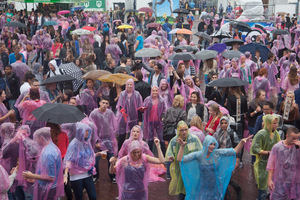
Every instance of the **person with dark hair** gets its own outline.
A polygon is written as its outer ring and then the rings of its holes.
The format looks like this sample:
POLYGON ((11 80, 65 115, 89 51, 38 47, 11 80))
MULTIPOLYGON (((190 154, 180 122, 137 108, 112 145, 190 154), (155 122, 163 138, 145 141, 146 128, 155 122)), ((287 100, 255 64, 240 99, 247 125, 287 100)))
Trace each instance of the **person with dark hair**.
POLYGON ((8 111, 6 107, 3 103, 6 99, 6 94, 4 90, 0 89, 0 126, 2 123, 9 122, 9 117, 13 116, 15 114, 15 110, 12 109, 8 111))
POLYGON ((114 73, 120 73, 119 70, 122 69, 126 70, 127 74, 130 74, 131 72, 131 68, 128 66, 126 66, 127 58, 128 57, 122 57, 120 60, 120 66, 119 66, 114 69, 114 73))
POLYGON ((7 65, 5 68, 5 76, 4 78, 9 89, 11 94, 9 97, 7 97, 10 109, 16 109, 14 106, 15 103, 20 94, 19 87, 20 89, 20 78, 12 71, 12 67, 11 65, 7 65))
MULTIPOLYGON (((20 48, 18 45, 16 45, 13 50, 15 51, 9 55, 9 64, 15 63, 17 61, 16 58, 16 54, 19 54, 21 49, 20 48)), ((25 63, 25 58, 23 54, 21 52, 22 58, 22 62, 25 63)))
POLYGON ((160 81, 165 78, 164 74, 160 71, 162 71, 162 65, 160 63, 156 63, 156 61, 154 60, 150 60, 149 62, 149 66, 148 66, 143 63, 142 64, 142 65, 146 70, 150 72, 149 81, 149 85, 150 83, 151 87, 155 86, 159 86, 160 85, 160 81), (153 65, 153 69, 152 67, 153 65))
POLYGON ((99 46, 99 42, 95 41, 93 44, 94 51, 93 49, 93 51, 96 56, 96 60, 95 58, 94 62, 97 67, 97 69, 100 69, 105 59, 105 54, 104 54, 99 46))
POLYGON ((254 128, 254 130, 253 134, 255 135, 258 131, 262 129, 263 116, 269 114, 273 114, 274 104, 272 102, 268 101, 266 101, 263 105, 262 109, 263 113, 264 114, 259 115, 256 120, 254 128))
POLYGON ((139 92, 141 95, 143 100, 144 100, 149 96, 151 92, 151 88, 150 84, 144 81, 143 80, 143 76, 142 72, 139 71, 135 73, 135 77, 138 81, 135 82, 135 90, 139 92))
POLYGON ((104 69, 105 70, 110 71, 108 72, 114 73, 115 67, 116 67, 116 63, 114 59, 110 59, 105 63, 107 64, 104 69))
POLYGON ((74 94, 72 90, 68 89, 67 89, 65 90, 64 91, 64 92, 62 96, 62 100, 64 101, 65 99, 69 104, 69 102, 72 96, 73 98, 74 94))
POLYGON ((30 83, 31 85, 31 80, 34 79, 35 79, 35 75, 33 75, 31 71, 27 71, 29 72, 26 72, 24 78, 23 83, 20 87, 20 93, 22 93, 29 90, 31 88, 30 83))
POLYGON ((27 71, 31 71, 31 70, 27 64, 23 62, 22 63, 23 56, 22 58, 22 54, 18 53, 15 54, 16 62, 12 63, 11 65, 13 70, 20 79, 21 80, 23 80, 24 76, 27 71))
POLYGON ((271 193, 270 200, 281 199, 300 199, 300 191, 293 188, 299 188, 299 178, 298 180, 300 167, 299 156, 300 158, 299 151, 300 142, 299 140, 300 136, 299 131, 296 127, 290 127, 287 131, 286 135, 286 139, 281 141, 274 145, 270 153, 268 162, 267 166, 268 174, 268 187, 271 193))
MULTIPOLYGON (((205 93, 205 97, 206 97, 208 101, 212 100, 218 103, 219 104, 221 104, 222 100, 222 95, 221 97, 220 89, 216 87, 210 87, 206 86, 205 93)), ((209 72, 209 77, 210 81, 212 81, 218 79, 218 73, 214 72, 210 73, 209 72)))
POLYGON ((197 115, 198 116, 202 119, 203 119, 204 115, 204 106, 201 102, 200 104, 200 96, 199 92, 195 91, 191 93, 191 101, 186 104, 187 122, 189 126, 193 117, 197 115))
POLYGON ((141 34, 141 30, 137 30, 136 35, 137 33, 136 42, 134 46, 134 52, 136 52, 142 49, 144 45, 144 40, 141 34))

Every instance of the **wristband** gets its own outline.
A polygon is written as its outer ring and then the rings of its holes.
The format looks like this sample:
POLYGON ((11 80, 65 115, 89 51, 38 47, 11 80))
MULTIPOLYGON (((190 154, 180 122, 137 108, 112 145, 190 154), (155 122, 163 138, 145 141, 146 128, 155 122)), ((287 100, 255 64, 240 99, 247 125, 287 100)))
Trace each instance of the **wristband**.
POLYGON ((255 109, 254 113, 256 114, 257 112, 255 109))

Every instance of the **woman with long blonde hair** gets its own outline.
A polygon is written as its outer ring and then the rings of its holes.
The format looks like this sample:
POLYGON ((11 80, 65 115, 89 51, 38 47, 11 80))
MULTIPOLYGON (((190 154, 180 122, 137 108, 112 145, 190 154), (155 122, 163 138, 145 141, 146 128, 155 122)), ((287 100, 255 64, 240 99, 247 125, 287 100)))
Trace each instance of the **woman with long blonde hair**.
POLYGON ((215 132, 219 124, 220 120, 223 115, 218 104, 212 104, 209 108, 209 116, 210 114, 209 120, 204 130, 208 132, 208 134, 212 136, 215 132))

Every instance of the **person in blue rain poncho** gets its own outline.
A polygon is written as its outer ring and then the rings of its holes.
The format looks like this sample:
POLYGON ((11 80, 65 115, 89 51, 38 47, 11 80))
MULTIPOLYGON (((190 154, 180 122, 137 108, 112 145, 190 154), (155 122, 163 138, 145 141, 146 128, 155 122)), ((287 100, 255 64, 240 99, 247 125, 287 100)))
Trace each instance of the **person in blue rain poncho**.
POLYGON ((232 172, 234 168, 236 160, 236 153, 239 153, 244 145, 252 136, 242 139, 238 145, 234 148, 222 149, 218 149, 219 144, 214 137, 207 135, 203 143, 203 149, 200 151, 194 152, 187 155, 183 156, 184 148, 187 143, 178 137, 177 142, 181 145, 177 156, 177 160, 180 165, 181 173, 185 188, 186 192, 186 196, 185 200, 223 200, 225 195, 226 190, 231 177, 232 172))

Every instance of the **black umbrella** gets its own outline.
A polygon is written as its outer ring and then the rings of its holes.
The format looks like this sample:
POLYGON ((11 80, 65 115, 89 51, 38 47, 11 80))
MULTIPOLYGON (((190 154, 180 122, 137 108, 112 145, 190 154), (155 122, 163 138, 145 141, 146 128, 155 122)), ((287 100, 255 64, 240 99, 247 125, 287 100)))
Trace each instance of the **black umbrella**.
POLYGON ((177 50, 185 50, 189 52, 196 51, 200 50, 197 48, 198 47, 187 45, 181 45, 174 47, 174 52, 177 52, 177 50))
POLYGON ((239 31, 246 32, 250 32, 252 29, 251 28, 247 23, 239 21, 231 21, 230 24, 230 26, 231 24, 233 28, 237 28, 239 31))
POLYGON ((189 11, 186 9, 182 8, 178 8, 174 10, 173 13, 185 14, 189 14, 189 11))
POLYGON ((183 61, 188 60, 195 60, 199 58, 196 58, 193 54, 189 53, 176 53, 172 55, 167 59, 172 60, 185 60, 183 61))
POLYGON ((231 46, 235 44, 236 43, 238 43, 238 45, 243 45, 244 43, 244 41, 239 39, 229 39, 223 43, 227 44, 225 45, 227 46, 231 46))
POLYGON ((202 50, 204 51, 200 51, 194 55, 199 59, 204 60, 206 60, 211 59, 216 57, 218 54, 218 52, 213 50, 202 50))
POLYGON ((244 53, 247 52, 247 51, 251 53, 252 57, 255 57, 255 54, 258 49, 260 52, 260 56, 262 60, 262 62, 265 62, 267 59, 268 55, 270 51, 270 50, 267 46, 257 43, 250 43, 245 45, 244 45, 239 48, 239 52, 240 51, 244 53))
POLYGON ((126 12, 140 12, 137 10, 133 9, 130 9, 126 10, 126 12))
POLYGON ((242 53, 239 51, 231 50, 227 50, 223 52, 222 56, 228 59, 237 58, 239 58, 242 53))
POLYGON ((51 77, 50 77, 44 80, 41 85, 49 84, 50 83, 54 83, 68 81, 72 81, 76 79, 76 78, 73 77, 69 75, 56 75, 51 77))
POLYGON ((203 38, 203 39, 211 41, 212 40, 210 36, 206 33, 202 32, 198 32, 193 35, 195 35, 203 38))
POLYGON ((277 29, 270 32, 273 34, 280 35, 285 35, 290 33, 286 30, 281 29, 277 29))
POLYGON ((227 77, 219 79, 209 82, 207 86, 212 87, 235 87, 247 85, 248 83, 242 80, 242 79, 230 77, 227 77))
POLYGON ((232 37, 229 33, 221 31, 220 29, 219 31, 215 31, 212 35, 209 36, 214 37, 221 39, 226 38, 231 38, 232 37))
POLYGON ((42 106, 36 109, 31 112, 37 119, 37 120, 42 121, 49 122, 57 124, 69 123, 73 123, 81 121, 86 116, 75 106, 59 103, 55 104, 49 103, 47 103, 42 106))
POLYGON ((201 19, 207 19, 211 20, 215 18, 214 17, 208 14, 201 16, 201 19))
POLYGON ((26 28, 26 25, 22 23, 15 21, 11 22, 9 22, 3 25, 6 27, 15 27, 16 28, 17 27, 22 28, 26 28))
POLYGON ((293 50, 289 49, 285 47, 285 48, 278 50, 278 57, 279 59, 282 58, 285 51, 288 51, 292 53, 297 53, 293 50))

